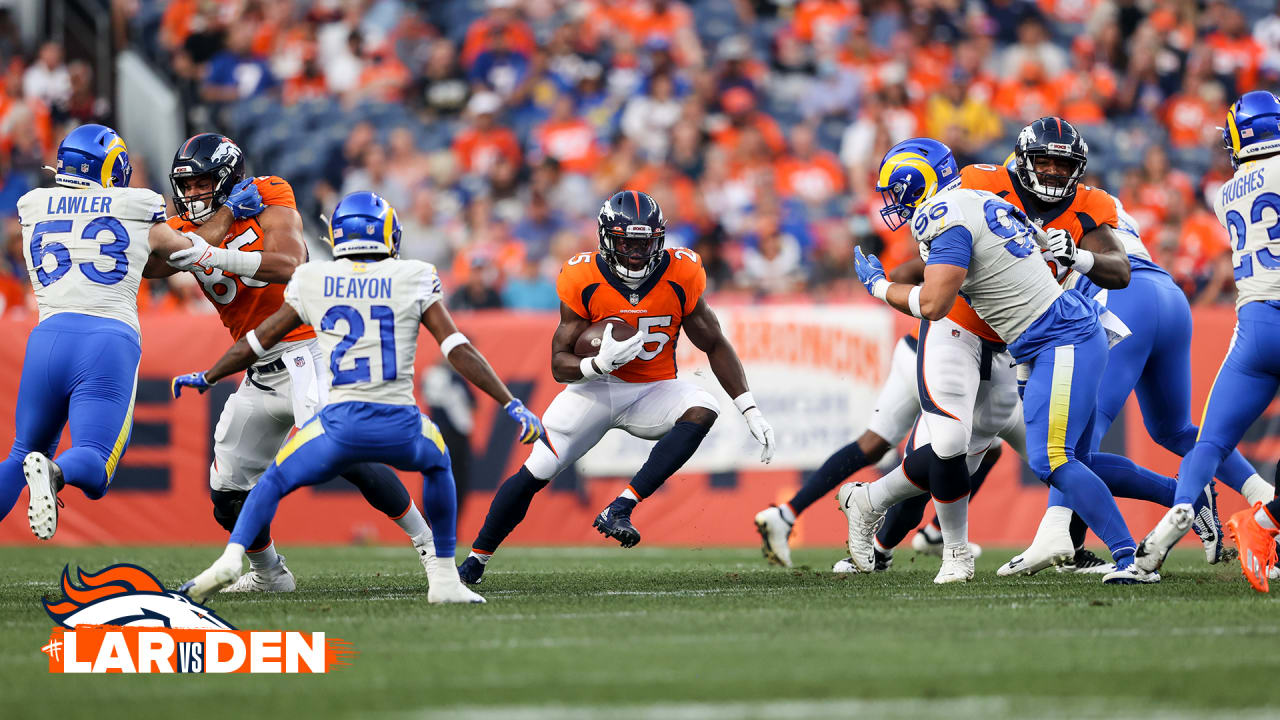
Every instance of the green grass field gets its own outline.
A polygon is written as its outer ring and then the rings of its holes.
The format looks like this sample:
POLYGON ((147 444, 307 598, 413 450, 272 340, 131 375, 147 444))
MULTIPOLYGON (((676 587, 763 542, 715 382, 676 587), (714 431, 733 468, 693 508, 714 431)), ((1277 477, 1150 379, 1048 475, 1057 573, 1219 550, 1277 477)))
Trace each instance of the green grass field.
POLYGON ((293 595, 220 597, 212 606, 238 628, 321 631, 353 642, 359 653, 350 669, 315 676, 49 676, 42 647, 52 626, 38 600, 58 592, 57 577, 64 563, 92 570, 121 561, 144 565, 172 587, 204 567, 217 555, 213 548, 0 548, 6 579, 0 590, 0 718, 409 718, 813 718, 1183 717, 1276 717, 1280 667, 1280 603, 1249 590, 1235 565, 1207 568, 1196 551, 1179 551, 1166 565, 1166 581, 1154 587, 1105 587, 1096 576, 1067 576, 1048 571, 1030 579, 997 579, 993 571, 1010 553, 990 550, 979 562, 979 578, 966 586, 932 586, 938 562, 903 551, 888 574, 836 577, 827 571, 836 551, 797 550, 798 570, 765 567, 754 549, 620 549, 605 545, 585 548, 515 548, 498 555, 481 588, 488 605, 435 607, 425 603, 426 579, 410 548, 284 548, 300 586, 293 595))

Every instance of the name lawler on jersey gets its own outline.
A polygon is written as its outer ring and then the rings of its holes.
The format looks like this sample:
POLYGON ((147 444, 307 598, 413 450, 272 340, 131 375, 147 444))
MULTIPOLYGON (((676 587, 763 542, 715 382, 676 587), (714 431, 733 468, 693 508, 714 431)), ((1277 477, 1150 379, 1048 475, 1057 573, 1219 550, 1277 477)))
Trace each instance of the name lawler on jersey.
POLYGON ((48 214, 68 214, 91 213, 107 214, 111 212, 112 197, 100 195, 87 196, 83 195, 73 196, 62 195, 57 197, 49 196, 48 201, 48 214))

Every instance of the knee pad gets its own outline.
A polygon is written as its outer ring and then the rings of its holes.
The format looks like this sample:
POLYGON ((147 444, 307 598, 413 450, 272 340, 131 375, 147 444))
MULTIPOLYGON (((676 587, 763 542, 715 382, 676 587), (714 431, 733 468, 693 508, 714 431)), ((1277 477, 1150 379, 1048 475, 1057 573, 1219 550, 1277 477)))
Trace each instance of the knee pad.
POLYGON ((237 519, 248 495, 248 491, 234 490, 211 490, 211 497, 213 505, 213 516, 220 526, 229 532, 233 530, 237 519))
POLYGON ((940 458, 949 458, 966 455, 968 449, 970 433, 961 422, 952 418, 933 415, 926 415, 926 419, 933 453, 940 458))
POLYGON ((933 468, 930 475, 930 493, 934 499, 944 502, 951 502, 968 496, 970 492, 969 474, 965 455, 961 455, 945 459, 935 459, 933 468))
POLYGON ((545 482, 551 481, 563 468, 564 460, 553 453, 543 442, 534 443, 529 457, 523 467, 536 479, 545 482))

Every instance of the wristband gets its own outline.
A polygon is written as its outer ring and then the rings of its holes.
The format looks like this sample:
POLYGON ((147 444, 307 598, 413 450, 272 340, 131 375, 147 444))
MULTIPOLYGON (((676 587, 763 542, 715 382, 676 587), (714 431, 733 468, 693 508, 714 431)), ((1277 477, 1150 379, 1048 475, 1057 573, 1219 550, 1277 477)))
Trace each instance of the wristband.
POLYGON ((257 337, 255 330, 251 329, 244 337, 248 345, 257 357, 261 357, 267 353, 267 349, 263 346, 257 337))
POLYGON ((460 332, 455 332, 444 339, 440 344, 440 350, 443 356, 447 358, 452 350, 462 345, 471 343, 465 335, 460 332))
POLYGON ((580 367, 584 380, 589 380, 597 378, 604 374, 598 370, 594 362, 594 358, 588 357, 581 360, 580 367))
POLYGON ((884 278, 879 278, 873 284, 871 290, 871 295, 877 299, 885 301, 888 289, 892 283, 884 278))
POLYGON ((908 307, 912 315, 917 318, 923 318, 920 305, 921 286, 916 285, 911 289, 908 298, 908 307))
POLYGON ((749 391, 744 393, 733 399, 735 406, 744 416, 748 411, 757 407, 756 403, 751 392, 749 391))
POLYGON ((1087 274, 1094 267, 1095 261, 1095 254, 1087 250, 1077 249, 1072 267, 1073 269, 1082 274, 1087 274))

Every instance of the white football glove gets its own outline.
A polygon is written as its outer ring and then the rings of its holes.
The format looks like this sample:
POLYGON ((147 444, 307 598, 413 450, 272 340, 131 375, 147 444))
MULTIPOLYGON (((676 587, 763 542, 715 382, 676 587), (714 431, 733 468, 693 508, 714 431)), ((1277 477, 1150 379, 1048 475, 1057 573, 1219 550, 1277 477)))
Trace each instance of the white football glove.
POLYGON ((638 332, 629 339, 621 341, 614 340, 612 333, 612 322, 606 328, 602 336, 600 348, 595 360, 596 367, 604 374, 609 374, 620 368, 638 356, 643 349, 644 335, 638 332))
POLYGON ((753 407, 748 409, 744 414, 744 418, 753 437, 763 446, 760 458, 763 463, 767 464, 771 462, 775 449, 774 432, 770 424, 766 421, 758 408, 753 407))
POLYGON ((168 265, 182 271, 191 271, 197 269, 197 265, 211 252, 212 248, 205 240, 194 232, 183 233, 192 243, 192 247, 172 253, 167 260, 168 265))
POLYGON ((1054 259, 1060 264, 1069 268, 1075 264, 1078 250, 1074 241, 1068 231, 1058 228, 1051 228, 1046 231, 1049 244, 1048 248, 1054 259))

